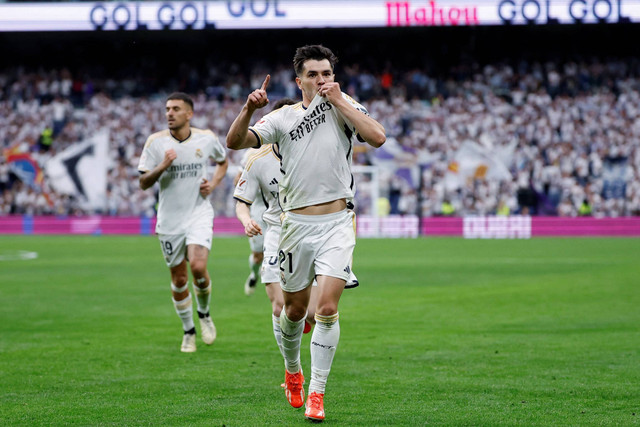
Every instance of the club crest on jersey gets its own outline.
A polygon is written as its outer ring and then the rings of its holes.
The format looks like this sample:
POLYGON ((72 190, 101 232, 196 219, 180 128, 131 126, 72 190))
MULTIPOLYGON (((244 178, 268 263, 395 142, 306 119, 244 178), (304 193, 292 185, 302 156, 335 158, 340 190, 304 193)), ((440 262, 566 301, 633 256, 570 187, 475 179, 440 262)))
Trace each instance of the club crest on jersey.
POLYGON ((197 158, 202 158, 203 156, 203 154, 200 148, 196 149, 196 150, 195 154, 197 158))

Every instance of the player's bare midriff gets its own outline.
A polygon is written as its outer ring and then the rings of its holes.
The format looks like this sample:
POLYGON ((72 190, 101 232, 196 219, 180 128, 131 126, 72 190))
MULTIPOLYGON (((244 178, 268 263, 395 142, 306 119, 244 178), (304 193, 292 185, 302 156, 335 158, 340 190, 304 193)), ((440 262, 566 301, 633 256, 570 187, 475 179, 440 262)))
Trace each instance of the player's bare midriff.
POLYGON ((347 207, 346 199, 339 199, 333 201, 315 205, 307 206, 302 208, 296 209, 291 210, 292 213, 306 215, 322 215, 329 214, 342 211, 347 207))

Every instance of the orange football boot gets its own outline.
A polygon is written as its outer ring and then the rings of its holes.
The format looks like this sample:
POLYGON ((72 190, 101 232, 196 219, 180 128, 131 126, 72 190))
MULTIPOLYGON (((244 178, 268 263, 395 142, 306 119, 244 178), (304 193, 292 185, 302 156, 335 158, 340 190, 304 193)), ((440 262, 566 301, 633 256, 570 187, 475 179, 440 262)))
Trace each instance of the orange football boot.
POLYGON ((309 394, 306 404, 305 417, 313 421, 324 421, 325 415, 323 401, 324 394, 313 392, 309 394))
POLYGON ((299 408, 303 406, 304 402, 304 391, 303 387, 304 381, 304 377, 301 369, 298 373, 291 374, 285 368, 285 392, 288 402, 295 408, 299 408))

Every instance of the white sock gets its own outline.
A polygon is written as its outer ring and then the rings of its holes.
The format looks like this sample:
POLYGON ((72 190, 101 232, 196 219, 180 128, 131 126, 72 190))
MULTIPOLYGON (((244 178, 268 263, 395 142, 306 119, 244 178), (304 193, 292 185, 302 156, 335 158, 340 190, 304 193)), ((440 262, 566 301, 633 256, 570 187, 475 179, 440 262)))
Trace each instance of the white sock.
POLYGON ((184 331, 188 331, 194 328, 195 326, 193 319, 192 302, 190 293, 184 300, 178 301, 172 298, 172 299, 176 312, 182 321, 184 331))
POLYGON ((284 352, 282 344, 282 333, 280 323, 280 317, 278 317, 272 314, 272 317, 273 331, 277 344, 282 355, 284 358, 284 352))
POLYGON ((286 369, 290 373, 297 373, 301 369, 300 360, 300 347, 306 318, 306 314, 299 322, 293 322, 288 319, 283 308, 280 318, 281 336, 282 346, 286 369))
POLYGON ((316 324, 311 339, 310 351, 311 353, 311 380, 309 386, 309 395, 313 392, 324 394, 327 380, 331 369, 332 363, 339 340, 340 334, 339 317, 338 313, 330 316, 315 315, 316 324))
POLYGON ((255 279, 260 276, 259 275, 261 266, 261 263, 255 263, 254 260, 253 254, 249 254, 249 264, 251 271, 251 276, 254 280, 255 279))
POLYGON ((200 313, 205 314, 209 313, 209 307, 212 287, 211 280, 206 288, 202 288, 198 287, 207 279, 202 278, 197 280, 197 284, 194 284, 194 291, 196 295, 197 308, 200 313))

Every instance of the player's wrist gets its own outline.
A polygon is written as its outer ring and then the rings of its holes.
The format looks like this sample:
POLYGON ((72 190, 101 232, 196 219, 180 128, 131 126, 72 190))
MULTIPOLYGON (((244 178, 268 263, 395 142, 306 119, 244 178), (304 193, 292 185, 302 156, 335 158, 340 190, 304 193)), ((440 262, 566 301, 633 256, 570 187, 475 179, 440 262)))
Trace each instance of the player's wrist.
POLYGON ((251 115, 258 109, 258 107, 252 103, 251 104, 248 100, 247 104, 246 102, 243 109, 246 111, 246 114, 251 115))

